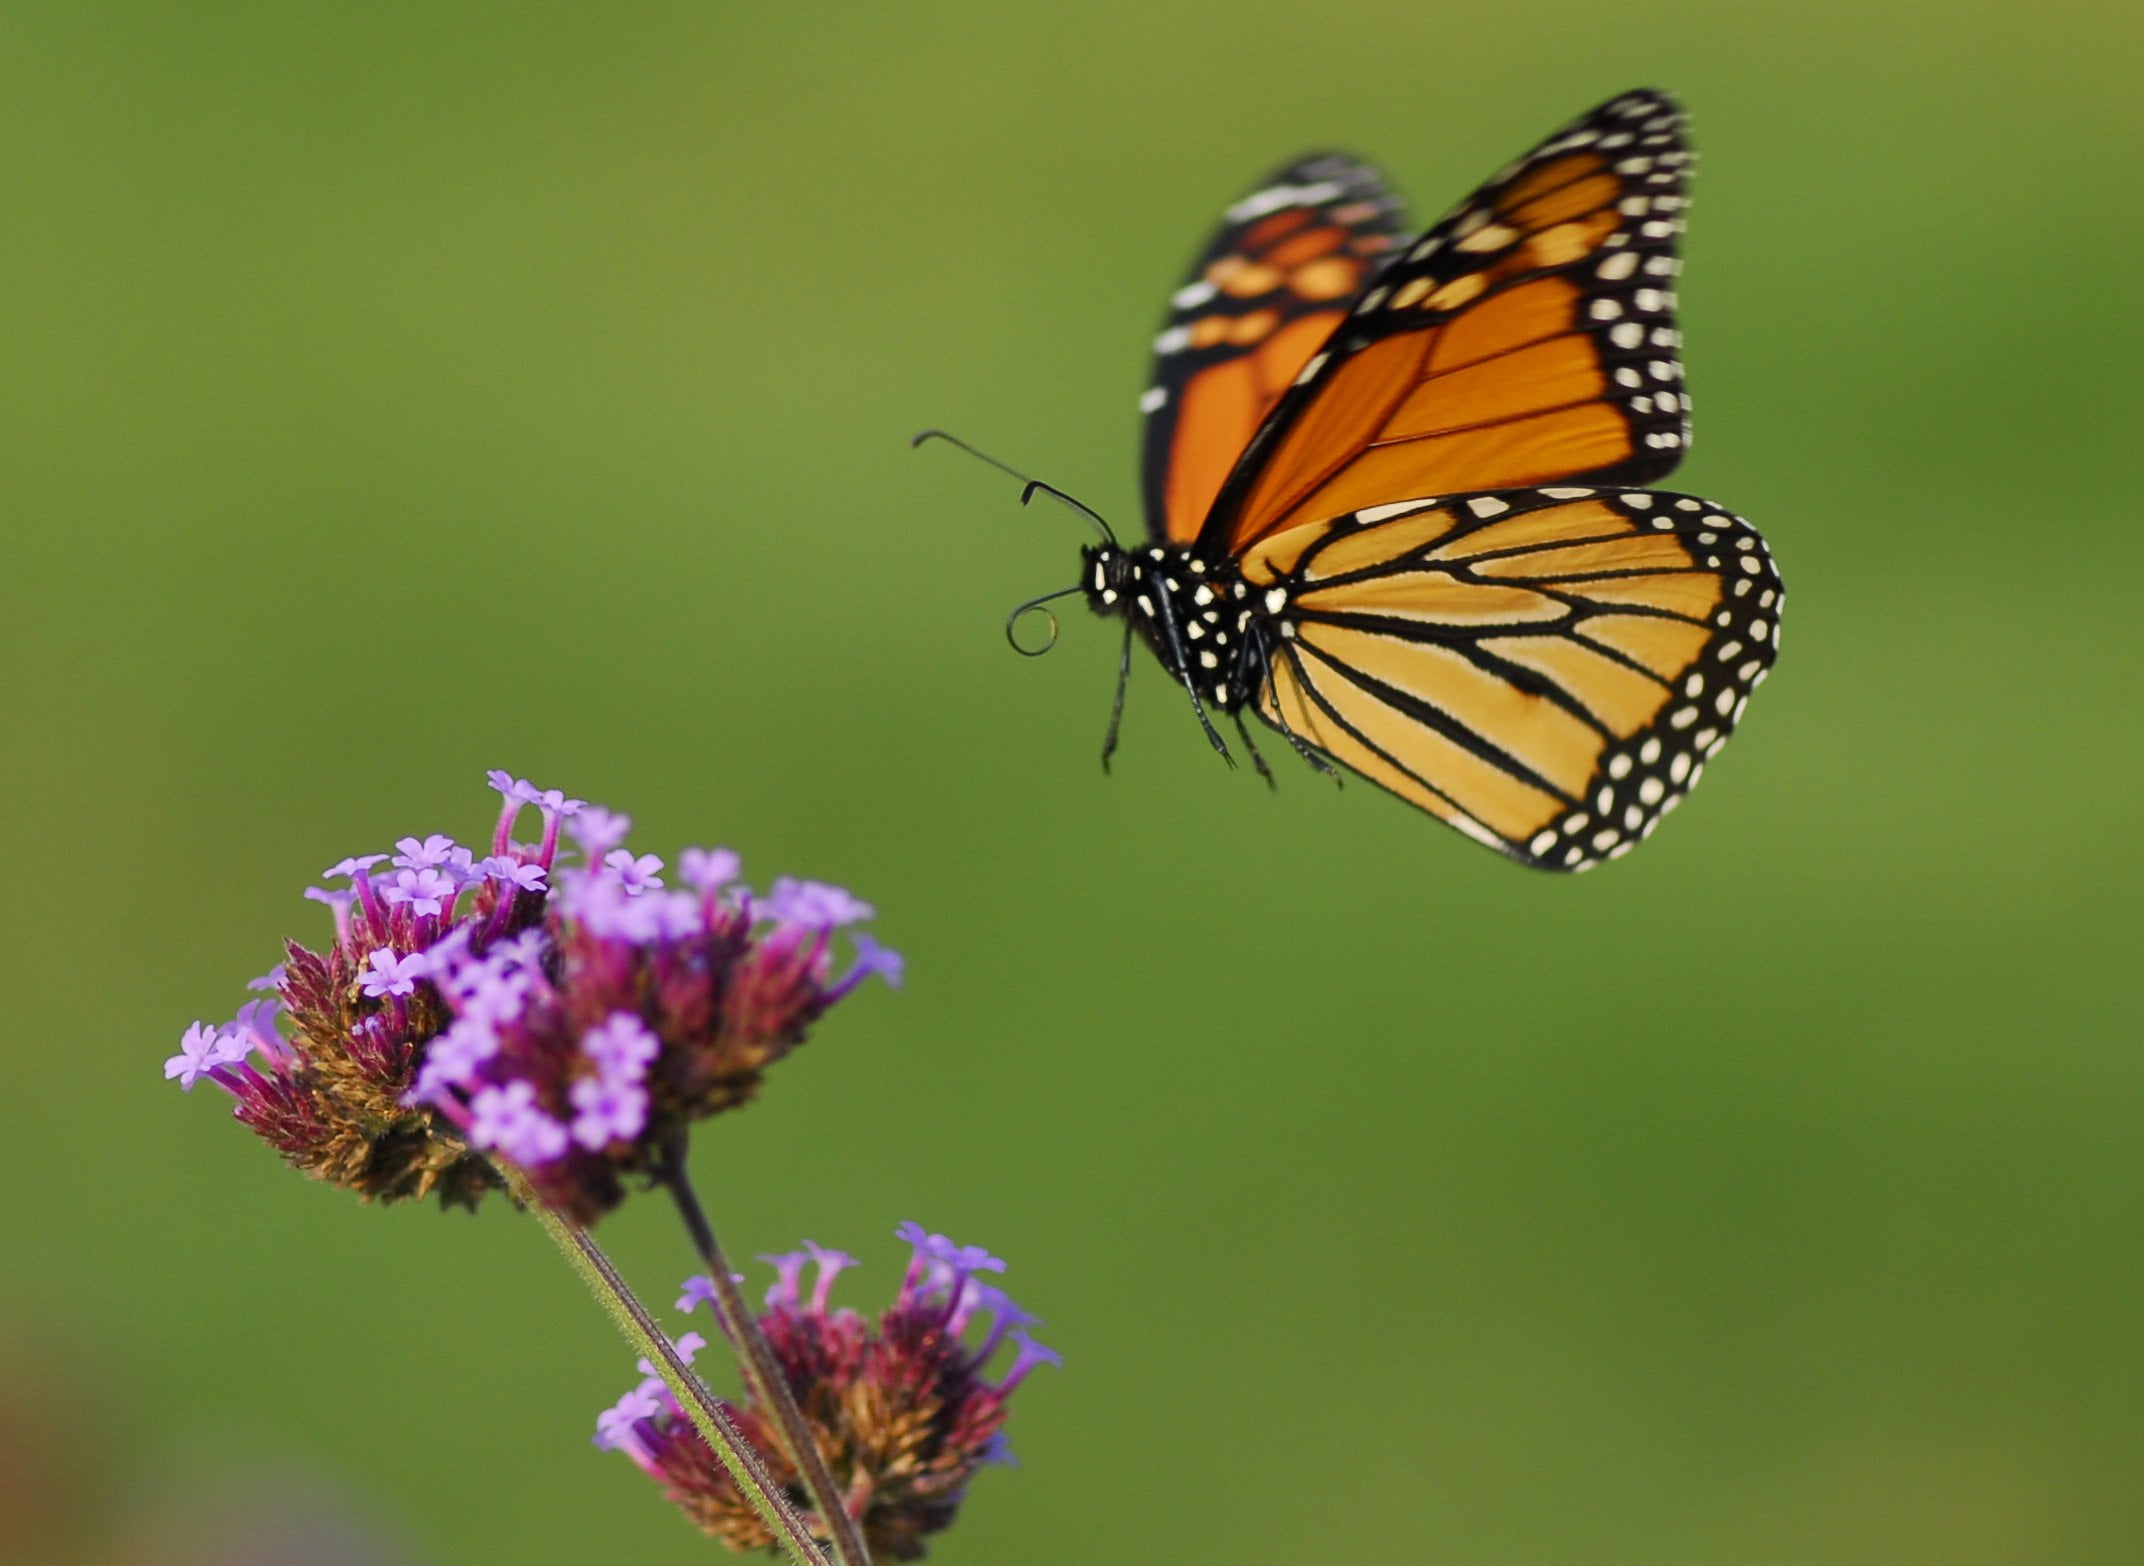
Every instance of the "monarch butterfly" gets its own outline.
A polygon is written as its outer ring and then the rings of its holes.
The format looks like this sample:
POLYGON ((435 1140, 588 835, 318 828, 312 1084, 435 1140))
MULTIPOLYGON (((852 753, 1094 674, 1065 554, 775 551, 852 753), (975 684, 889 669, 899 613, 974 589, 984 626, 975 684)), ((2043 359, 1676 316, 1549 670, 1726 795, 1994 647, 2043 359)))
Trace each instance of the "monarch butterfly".
POLYGON ((1227 716, 1264 773, 1242 714, 1251 709, 1321 771, 1336 761, 1523 864, 1574 871, 1629 852, 1680 800, 1720 748, 1777 654, 1781 582, 1757 531, 1708 500, 1642 488, 1671 472, 1690 440, 1673 289, 1689 159, 1679 107, 1662 92, 1633 91, 1602 104, 1502 171, 1423 235, 1406 243, 1396 200, 1373 168, 1337 153, 1300 158, 1236 203, 1171 303, 1143 408, 1146 545, 1127 549, 1110 536, 1083 551, 1082 591, 1095 612, 1127 620, 1117 696, 1103 759, 1114 746, 1135 630, 1187 692, 1210 742, 1229 755, 1208 710, 1227 716))

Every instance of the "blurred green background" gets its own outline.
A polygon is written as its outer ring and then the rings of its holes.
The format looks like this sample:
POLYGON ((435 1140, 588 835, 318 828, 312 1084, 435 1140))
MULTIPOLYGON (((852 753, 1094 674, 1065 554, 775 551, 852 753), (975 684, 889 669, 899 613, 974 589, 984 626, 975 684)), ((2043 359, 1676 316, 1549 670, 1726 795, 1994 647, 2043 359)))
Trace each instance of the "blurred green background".
MULTIPOLYGON (((643 850, 727 841, 754 873, 830 877, 875 899, 912 982, 858 999, 697 1150, 711 1205, 741 1254, 815 1237, 864 1255, 852 1303, 892 1290, 904 1216, 993 1247, 1069 1362, 1022 1393, 1010 1430, 1026 1466, 982 1477, 942 1562, 2013 1563, 2144 1561, 2144 1063, 2138 1056, 2139 480, 2144 19, 2133 5, 1175 3, 300 7, 13 4, 0 19, 0 726, 6 1058, 0 1359, 25 1559, 179 1559, 291 1496, 318 1495, 394 1562, 695 1561, 717 1554, 588 1431, 633 1375, 627 1351, 527 1221, 359 1206, 298 1176, 158 1067, 190 1019, 227 1017, 283 937, 326 927, 299 893, 329 861, 415 831, 483 832, 493 765, 632 811, 643 850), (1075 611, 1050 659, 1012 657, 998 629, 1014 601, 1071 581, 1081 526, 950 451, 908 452, 911 430, 942 423, 1133 522, 1136 398, 1162 302, 1221 206, 1288 154, 1335 143, 1380 160, 1426 219, 1574 113, 1640 83, 1682 94, 1704 155, 1682 299, 1701 444, 1676 480, 1757 520, 1791 585, 1785 661, 1704 789, 1641 854, 1576 881, 1521 872, 1368 787, 1226 773, 1149 664, 1137 669, 1117 775, 1097 771, 1115 637, 1075 611)), ((603 1235, 658 1300, 687 1268, 674 1223, 643 1203, 603 1235)))

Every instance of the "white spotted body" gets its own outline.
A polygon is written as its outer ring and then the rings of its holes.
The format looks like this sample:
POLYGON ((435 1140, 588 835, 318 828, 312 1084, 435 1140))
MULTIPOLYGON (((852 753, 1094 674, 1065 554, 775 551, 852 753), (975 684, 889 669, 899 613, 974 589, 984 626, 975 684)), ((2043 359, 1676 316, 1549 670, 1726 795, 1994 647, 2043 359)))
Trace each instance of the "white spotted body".
POLYGON ((1285 633, 1285 592, 1276 588, 1253 594, 1230 559, 1207 560, 1186 546, 1156 544, 1127 550, 1103 544, 1084 548, 1082 588, 1090 607, 1105 617, 1125 615, 1169 675, 1187 685, 1204 705, 1232 715, 1255 703, 1264 679, 1268 650, 1274 638, 1285 633))

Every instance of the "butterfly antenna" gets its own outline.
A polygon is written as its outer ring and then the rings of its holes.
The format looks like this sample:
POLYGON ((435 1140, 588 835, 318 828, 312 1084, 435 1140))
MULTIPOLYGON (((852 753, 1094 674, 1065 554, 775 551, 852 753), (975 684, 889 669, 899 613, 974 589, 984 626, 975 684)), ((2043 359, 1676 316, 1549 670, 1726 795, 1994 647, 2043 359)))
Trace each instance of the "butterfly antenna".
POLYGON ((1127 616, 1120 657, 1120 663, 1113 705, 1102 751, 1101 760, 1105 775, 1109 773, 1113 754, 1117 747, 1120 727, 1124 711, 1132 658, 1133 625, 1127 616))
POLYGON ((920 432, 911 438, 912 450, 931 440, 941 440, 1021 481, 1024 486, 1020 499, 1021 505, 1026 506, 1037 492, 1046 493, 1089 519, 1112 547, 1121 549, 1121 545, 1107 521, 1094 509, 1053 485, 1030 476, 943 430, 932 428, 920 432))
POLYGON ((1045 607, 1049 602, 1083 591, 1079 585, 1040 595, 1019 605, 1008 615, 1005 626, 1006 638, 1015 651, 1026 657, 1039 657, 1051 650, 1058 640, 1059 626, 1055 613, 1045 607), (1026 614, 1038 612, 1045 616, 1048 626, 1047 638, 1038 646, 1031 647, 1023 644, 1017 634, 1017 624, 1026 614))

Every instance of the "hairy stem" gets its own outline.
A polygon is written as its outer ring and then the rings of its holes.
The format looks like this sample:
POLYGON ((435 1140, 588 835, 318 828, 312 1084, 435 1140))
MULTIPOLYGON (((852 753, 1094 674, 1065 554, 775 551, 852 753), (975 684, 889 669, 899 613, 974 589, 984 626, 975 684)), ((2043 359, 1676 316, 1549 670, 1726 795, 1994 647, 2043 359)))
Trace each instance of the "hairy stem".
POLYGON ((669 1147, 662 1175, 714 1289, 713 1305, 720 1327, 739 1354, 747 1381, 775 1424, 823 1522, 839 1566, 871 1566, 868 1546, 819 1450, 816 1439, 767 1340, 740 1289, 691 1182, 681 1139, 669 1147))
POLYGON ((692 1371, 587 1231, 547 1206, 517 1169, 502 1159, 497 1164, 515 1198, 536 1217, 633 1346, 654 1367, 722 1465, 799 1566, 825 1566, 825 1559, 803 1518, 790 1505, 756 1453, 713 1394, 692 1371))

